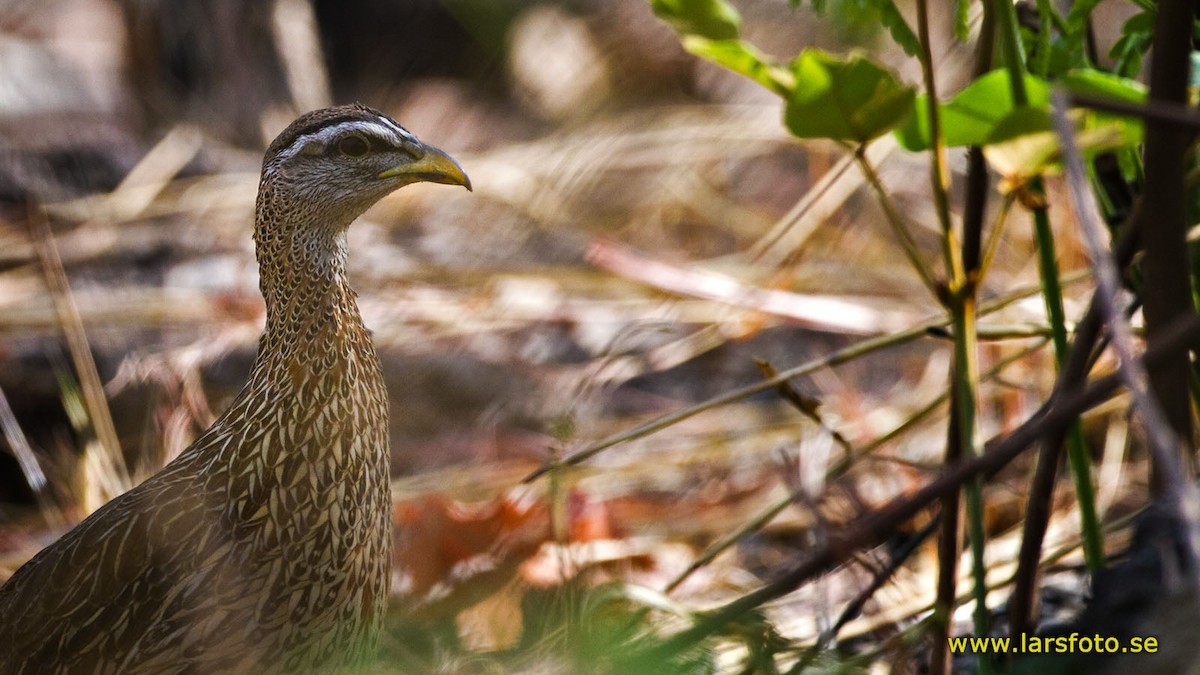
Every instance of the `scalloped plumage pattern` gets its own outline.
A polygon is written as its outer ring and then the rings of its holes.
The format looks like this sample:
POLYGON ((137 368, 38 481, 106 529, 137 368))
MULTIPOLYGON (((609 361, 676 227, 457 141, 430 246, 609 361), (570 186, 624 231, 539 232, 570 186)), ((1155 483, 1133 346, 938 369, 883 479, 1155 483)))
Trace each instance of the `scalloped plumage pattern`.
MULTIPOLYGON (((361 661, 378 639, 390 578, 391 542, 386 392, 378 358, 345 275, 345 228, 365 207, 353 184, 345 185, 345 207, 328 223, 329 205, 311 212, 295 196, 314 186, 287 184, 288 176, 263 173, 258 198, 254 235, 267 311, 266 326, 249 380, 231 405, 208 430, 158 474, 104 506, 28 562, 0 590, 0 674, 263 673, 335 672, 361 661)), ((363 106, 345 106, 306 114, 286 129, 267 151, 266 163, 303 135, 351 120, 395 122, 363 106)))

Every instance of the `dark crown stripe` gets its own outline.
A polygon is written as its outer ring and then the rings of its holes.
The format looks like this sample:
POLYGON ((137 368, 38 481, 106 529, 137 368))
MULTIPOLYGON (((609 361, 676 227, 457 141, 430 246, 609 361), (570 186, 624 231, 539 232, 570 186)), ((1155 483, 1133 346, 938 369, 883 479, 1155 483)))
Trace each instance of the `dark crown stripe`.
POLYGON ((324 129, 341 123, 357 121, 374 122, 385 120, 398 127, 401 126, 382 112, 360 104, 350 104, 306 113, 289 125, 270 145, 265 154, 264 163, 268 163, 278 154, 291 146, 302 136, 314 134, 324 129))

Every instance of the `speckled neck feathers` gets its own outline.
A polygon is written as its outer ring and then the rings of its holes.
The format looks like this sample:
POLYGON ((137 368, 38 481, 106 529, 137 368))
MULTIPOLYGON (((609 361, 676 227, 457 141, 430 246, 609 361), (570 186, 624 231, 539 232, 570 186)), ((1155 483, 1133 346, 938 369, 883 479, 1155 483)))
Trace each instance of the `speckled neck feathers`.
MULTIPOLYGON (((289 209, 282 198, 274 193, 270 180, 265 177, 258 196, 254 238, 260 274, 260 286, 267 309, 266 338, 291 341, 304 339, 322 324, 333 322, 355 333, 364 332, 354 293, 346 277, 347 251, 345 233, 348 222, 322 222, 299 209, 289 209)), ((303 350, 298 350, 295 357, 304 359, 303 350)), ((347 335, 348 338, 363 339, 361 335, 347 335)))

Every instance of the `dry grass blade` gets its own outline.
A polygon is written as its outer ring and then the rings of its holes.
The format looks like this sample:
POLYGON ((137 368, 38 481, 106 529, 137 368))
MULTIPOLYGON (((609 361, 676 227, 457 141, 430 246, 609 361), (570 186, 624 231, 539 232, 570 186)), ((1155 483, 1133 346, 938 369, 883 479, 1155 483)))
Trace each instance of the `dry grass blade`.
MULTIPOLYGON (((209 295, 175 289, 166 290, 152 289, 125 289, 118 296, 114 293, 98 292, 73 293, 81 322, 86 326, 101 324, 124 326, 133 325, 149 327, 184 325, 201 325, 219 319, 219 306, 209 295)), ((52 330, 61 324, 55 306, 29 303, 6 307, 0 319, 0 334, 52 330)))
POLYGON ((103 448, 109 471, 116 480, 121 490, 127 490, 130 486, 129 475, 99 374, 96 367, 78 309, 72 296, 66 274, 53 242, 49 227, 44 215, 39 208, 34 207, 29 210, 29 223, 30 235, 70 353, 80 384, 86 409, 98 442, 103 448))
POLYGON ((65 529, 66 522, 48 490, 47 478, 38 461, 10 406, 4 391, 0 388, 0 427, 11 452, 17 461, 28 485, 33 490, 40 512, 53 530, 65 529))
POLYGON ((272 29, 275 34, 274 42, 284 69, 289 91, 293 102, 299 111, 310 110, 328 106, 332 101, 332 96, 314 13, 311 3, 301 0, 274 0, 272 15, 272 29))
MULTIPOLYGON (((851 155, 844 155, 818 181, 776 224, 773 228, 756 242, 747 253, 750 259, 768 268, 774 268, 781 265, 807 242, 818 228, 830 220, 862 185, 862 175, 854 170, 855 158, 851 155)), ((864 151, 867 161, 876 166, 880 165, 899 147, 894 138, 887 136, 869 145, 864 151)))
POLYGON ((139 160, 138 164, 123 178, 121 182, 105 199, 112 220, 125 221, 132 219, 143 213, 174 178, 200 151, 202 136, 196 128, 185 126, 176 126, 139 160))
POLYGON ((706 270, 684 267, 648 257, 613 242, 596 241, 588 248, 587 257, 589 262, 623 277, 633 279, 670 292, 706 299, 786 318, 818 330, 856 334, 871 334, 901 330, 915 322, 915 316, 893 311, 866 307, 862 303, 832 296, 802 294, 750 286, 730 277, 706 270))

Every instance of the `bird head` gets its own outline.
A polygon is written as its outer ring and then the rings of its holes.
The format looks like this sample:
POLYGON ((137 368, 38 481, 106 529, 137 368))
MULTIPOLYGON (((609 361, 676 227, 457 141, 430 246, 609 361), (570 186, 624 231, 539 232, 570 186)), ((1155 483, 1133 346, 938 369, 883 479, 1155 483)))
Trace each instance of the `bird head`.
POLYGON ((469 179, 459 164, 445 152, 423 143, 388 116, 376 110, 360 105, 345 105, 306 113, 291 124, 271 143, 264 158, 260 191, 260 209, 264 194, 269 194, 273 203, 294 217, 327 227, 344 227, 382 197, 406 184, 430 182, 471 187, 469 179))

